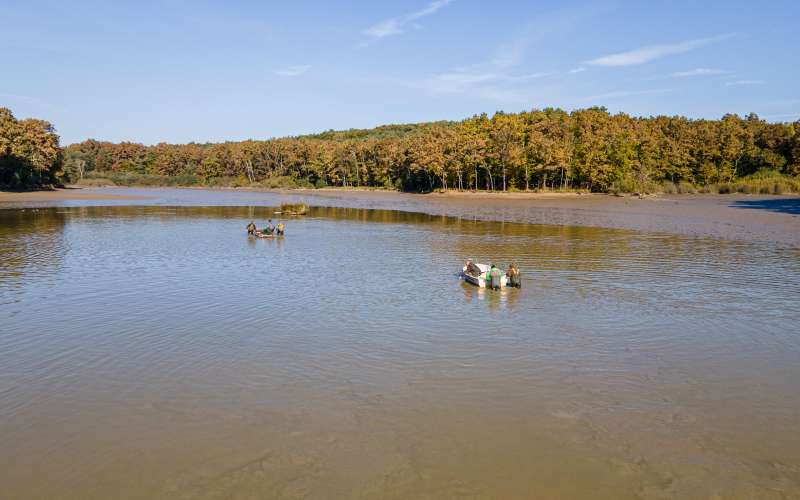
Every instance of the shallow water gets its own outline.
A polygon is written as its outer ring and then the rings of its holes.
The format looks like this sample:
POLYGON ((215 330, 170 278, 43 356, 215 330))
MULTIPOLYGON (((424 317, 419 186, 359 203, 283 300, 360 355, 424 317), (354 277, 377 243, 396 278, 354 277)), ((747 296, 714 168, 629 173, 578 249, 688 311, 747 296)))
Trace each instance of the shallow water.
POLYGON ((712 498, 800 498, 800 328, 800 260, 795 250, 764 245, 603 229, 479 222, 390 211, 322 207, 289 222, 286 239, 252 240, 243 235, 246 222, 272 217, 268 207, 86 206, 0 211, 0 498, 712 498), (484 291, 462 283, 455 274, 466 256, 505 265, 514 260, 524 272, 523 290, 484 291))

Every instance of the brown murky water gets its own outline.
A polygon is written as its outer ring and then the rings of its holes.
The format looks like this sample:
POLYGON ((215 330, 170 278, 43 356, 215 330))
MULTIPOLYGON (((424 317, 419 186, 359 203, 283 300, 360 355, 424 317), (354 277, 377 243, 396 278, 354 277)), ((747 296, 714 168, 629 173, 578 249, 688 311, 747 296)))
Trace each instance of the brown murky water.
POLYGON ((242 229, 254 217, 262 226, 271 208, 161 206, 85 207, 0 210, 0 497, 13 499, 226 498, 800 498, 800 261, 796 250, 754 244, 600 229, 478 222, 389 211, 325 208, 290 222, 285 240, 247 240, 242 229), (455 274, 466 255, 501 264, 517 261, 524 273, 523 290, 482 291, 461 283, 455 274))

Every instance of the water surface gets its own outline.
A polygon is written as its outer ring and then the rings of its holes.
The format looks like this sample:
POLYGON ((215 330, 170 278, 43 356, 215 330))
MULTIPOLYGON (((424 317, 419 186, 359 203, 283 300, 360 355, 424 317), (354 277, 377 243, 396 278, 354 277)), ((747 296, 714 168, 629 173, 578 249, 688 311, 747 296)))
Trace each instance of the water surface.
POLYGON ((800 498, 800 336, 800 261, 795 250, 756 244, 602 229, 479 222, 393 211, 317 208, 306 218, 290 220, 284 240, 249 240, 243 226, 273 216, 271 207, 83 206, 0 211, 0 483, 4 498, 704 498, 800 498), (524 273, 523 290, 483 291, 460 282, 455 274, 466 256, 503 265, 516 261, 524 273))

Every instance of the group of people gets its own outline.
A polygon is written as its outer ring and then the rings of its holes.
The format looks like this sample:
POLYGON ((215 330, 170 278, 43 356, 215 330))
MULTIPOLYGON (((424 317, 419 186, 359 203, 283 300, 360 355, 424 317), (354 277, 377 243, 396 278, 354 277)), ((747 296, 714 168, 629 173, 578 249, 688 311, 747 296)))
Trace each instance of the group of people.
MULTIPOLYGON (((485 278, 488 287, 498 290, 501 286, 502 271, 492 264, 486 274, 485 278)), ((518 267, 512 263, 505 273, 508 286, 517 288, 521 288, 520 272, 518 267)), ((480 268, 469 258, 465 264, 465 273, 478 277, 483 274, 480 268)))
POLYGON ((281 236, 285 235, 285 225, 279 221, 277 225, 273 224, 272 220, 269 218, 267 225, 263 230, 259 231, 256 226, 252 220, 247 226, 247 231, 248 235, 281 236))

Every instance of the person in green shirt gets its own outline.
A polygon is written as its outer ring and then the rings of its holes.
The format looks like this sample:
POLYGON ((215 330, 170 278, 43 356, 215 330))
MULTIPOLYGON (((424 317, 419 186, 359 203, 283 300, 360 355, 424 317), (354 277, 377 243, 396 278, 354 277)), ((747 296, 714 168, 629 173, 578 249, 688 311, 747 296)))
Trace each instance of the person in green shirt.
POLYGON ((501 280, 502 274, 500 270, 493 264, 487 274, 487 281, 491 288, 498 291, 501 287, 501 280))

